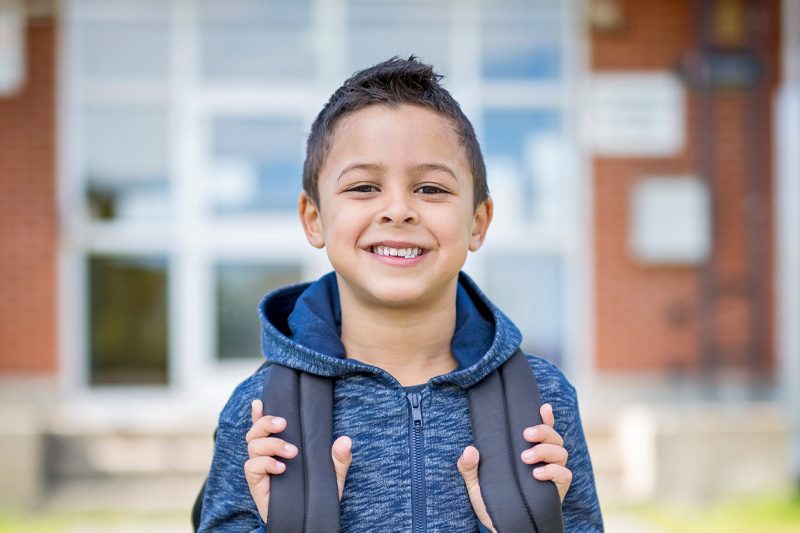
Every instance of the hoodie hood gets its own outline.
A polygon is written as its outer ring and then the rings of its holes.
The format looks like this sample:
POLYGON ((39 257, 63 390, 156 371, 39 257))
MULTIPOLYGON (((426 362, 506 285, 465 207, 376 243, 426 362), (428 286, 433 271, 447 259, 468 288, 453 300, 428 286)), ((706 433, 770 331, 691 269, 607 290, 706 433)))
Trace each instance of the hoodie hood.
MULTIPOLYGON (((304 283, 281 288, 265 296, 258 308, 262 330, 261 339, 263 356, 270 362, 326 377, 339 377, 354 373, 370 373, 394 383, 395 379, 382 369, 345 357, 345 349, 341 342, 341 310, 335 273, 331 272, 312 283, 304 283)), ((456 297, 456 326, 450 348, 459 367, 455 371, 430 379, 431 384, 449 383, 464 388, 472 386, 508 359, 520 346, 521 334, 511 320, 492 304, 468 275, 460 272, 456 297)))

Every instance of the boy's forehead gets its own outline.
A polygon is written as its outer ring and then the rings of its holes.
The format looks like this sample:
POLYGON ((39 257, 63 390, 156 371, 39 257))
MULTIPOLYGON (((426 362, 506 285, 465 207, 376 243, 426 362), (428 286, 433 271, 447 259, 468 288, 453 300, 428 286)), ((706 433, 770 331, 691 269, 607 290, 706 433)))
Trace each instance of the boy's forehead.
MULTIPOLYGON (((402 147, 415 148, 421 153, 416 154, 423 158, 433 153, 449 156, 453 164, 469 169, 463 144, 460 140, 453 120, 448 117, 428 108, 419 105, 405 104, 391 106, 382 104, 372 104, 342 116, 336 123, 332 131, 326 161, 347 154, 364 157, 376 157, 384 147, 381 141, 387 141, 387 150, 392 140, 405 139, 409 142, 402 147)), ((416 165, 428 163, 428 161, 415 161, 416 165)))

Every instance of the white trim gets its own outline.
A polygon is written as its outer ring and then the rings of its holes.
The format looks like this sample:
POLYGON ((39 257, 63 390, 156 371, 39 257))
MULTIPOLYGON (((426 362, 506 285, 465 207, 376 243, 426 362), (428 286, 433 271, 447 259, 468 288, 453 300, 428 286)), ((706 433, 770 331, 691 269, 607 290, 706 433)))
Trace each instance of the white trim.
MULTIPOLYGON (((570 119, 570 139, 575 157, 574 172, 574 210, 571 214, 574 218, 574 240, 571 244, 568 277, 568 306, 572 308, 573 327, 567 332, 567 372, 576 388, 588 397, 592 395, 596 374, 596 358, 594 305, 595 299, 594 272, 594 223, 592 154, 583 137, 581 112, 566 114, 570 119)), ((583 111, 578 103, 586 101, 586 81, 590 76, 590 39, 586 27, 586 12, 588 8, 586 0, 571 0, 572 14, 566 21, 571 27, 569 42, 574 49, 564 53, 575 61, 570 70, 565 72, 565 77, 573 81, 565 105, 583 111)))
POLYGON ((776 240, 775 280, 776 342, 778 361, 778 374, 785 403, 786 412, 792 427, 791 466, 795 482, 800 481, 800 179, 800 153, 797 149, 797 144, 800 139, 800 0, 784 0, 782 4, 782 51, 783 69, 786 79, 778 89, 774 110, 774 130, 776 170, 774 191, 776 240))
MULTIPOLYGON (((254 369, 253 361, 217 361, 215 354, 214 264, 220 260, 297 261, 305 279, 314 279, 331 268, 325 252, 309 247, 293 212, 254 215, 212 216, 202 201, 203 188, 198 186, 206 172, 209 152, 209 121, 215 116, 298 116, 308 127, 331 90, 347 75, 345 0, 316 0, 312 5, 313 49, 322 68, 308 83, 285 82, 257 84, 200 80, 197 5, 193 0, 172 0, 167 7, 170 52, 168 77, 158 81, 122 82, 88 78, 77 70, 76 20, 117 20, 113 7, 90 9, 75 0, 65 0, 60 13, 59 155, 58 178, 60 218, 59 287, 59 331, 63 389, 76 413, 95 400, 113 410, 121 403, 142 405, 143 413, 157 405, 175 407, 199 401, 198 412, 205 412, 207 404, 224 401, 231 387, 254 369), (88 372, 88 260, 94 252, 111 255, 156 254, 167 257, 169 387, 91 387, 88 372), (86 104, 159 103, 168 109, 170 219, 161 223, 89 220, 80 171, 83 157, 81 123, 86 104)), ((480 133, 486 109, 552 109, 562 116, 561 134, 569 143, 569 153, 579 159, 575 107, 580 95, 577 75, 581 70, 580 43, 584 33, 580 11, 584 1, 554 2, 553 9, 562 9, 562 75, 559 81, 502 83, 481 78, 480 0, 451 4, 450 64, 451 76, 444 80, 480 133)), ((583 360, 590 353, 584 346, 584 315, 592 313, 583 300, 590 296, 581 286, 591 273, 585 265, 583 240, 592 220, 583 204, 591 202, 591 196, 566 194, 564 217, 571 220, 556 228, 534 221, 490 236, 484 249, 464 266, 481 282, 485 260, 492 253, 535 253, 562 257, 566 295, 563 320, 565 370, 579 383, 592 366, 583 360)), ((573 192, 582 192, 585 173, 576 165, 573 192)), ((160 8, 148 6, 146 16, 163 17, 160 8)), ((137 7, 126 4, 126 16, 137 16, 137 7)))

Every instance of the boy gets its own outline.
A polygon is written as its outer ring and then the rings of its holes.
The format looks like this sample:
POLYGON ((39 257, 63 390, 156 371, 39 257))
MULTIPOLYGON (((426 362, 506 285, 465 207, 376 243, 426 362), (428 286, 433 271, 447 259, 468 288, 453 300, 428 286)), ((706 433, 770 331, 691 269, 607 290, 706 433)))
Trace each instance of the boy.
MULTIPOLYGON (((314 283, 284 288, 267 295, 259 307, 264 355, 269 361, 336 379, 334 391, 334 442, 331 450, 339 488, 342 531, 476 531, 480 526, 493 530, 481 496, 477 468, 480 452, 473 447, 466 390, 508 359, 520 347, 520 332, 461 271, 467 252, 480 248, 491 222, 493 205, 488 193, 484 163, 473 128, 431 67, 412 57, 406 60, 394 58, 355 74, 337 90, 315 120, 308 141, 299 206, 301 220, 308 242, 319 249, 325 247, 334 271, 314 283), (410 398, 422 419, 422 461, 412 465, 409 441, 410 398)), ((268 528, 269 476, 282 474, 286 467, 280 460, 304 453, 279 438, 287 422, 262 411, 260 396, 265 367, 238 386, 221 415, 213 462, 203 504, 201 531, 247 531, 268 528)), ((574 389, 555 366, 538 357, 527 356, 540 388, 543 425, 525 429, 524 438, 533 446, 519 459, 528 464, 548 463, 532 472, 537 479, 554 481, 561 498, 566 531, 602 531, 603 526, 574 389)))

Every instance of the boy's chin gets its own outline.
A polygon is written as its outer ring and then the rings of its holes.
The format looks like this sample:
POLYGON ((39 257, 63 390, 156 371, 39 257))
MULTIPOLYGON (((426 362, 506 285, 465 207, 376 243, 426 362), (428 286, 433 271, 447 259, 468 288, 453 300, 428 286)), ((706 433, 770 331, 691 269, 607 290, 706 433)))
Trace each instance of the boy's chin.
POLYGON ((370 299, 374 305, 395 309, 416 309, 430 305, 437 301, 442 296, 441 292, 425 285, 419 280, 408 280, 408 283, 397 282, 383 285, 379 287, 371 286, 368 290, 370 299))

